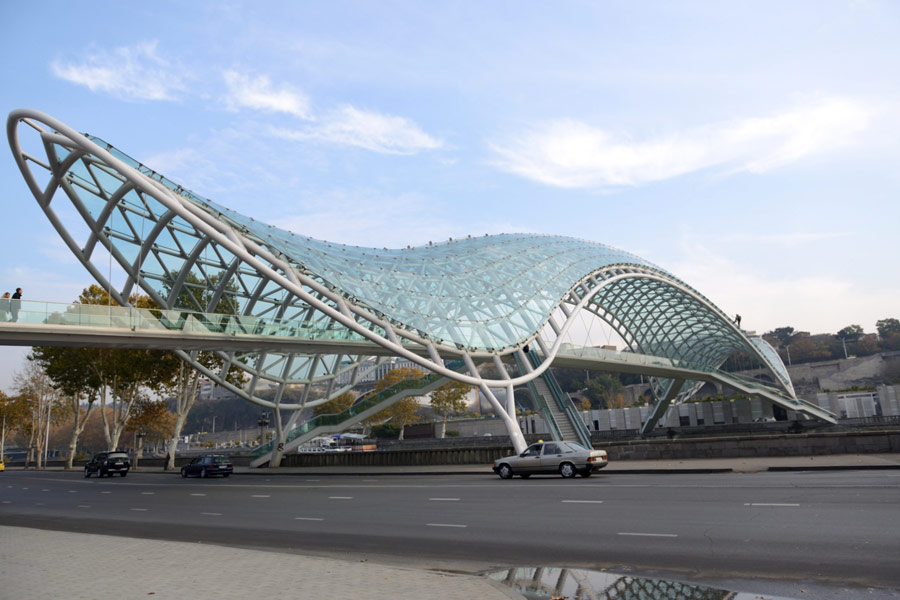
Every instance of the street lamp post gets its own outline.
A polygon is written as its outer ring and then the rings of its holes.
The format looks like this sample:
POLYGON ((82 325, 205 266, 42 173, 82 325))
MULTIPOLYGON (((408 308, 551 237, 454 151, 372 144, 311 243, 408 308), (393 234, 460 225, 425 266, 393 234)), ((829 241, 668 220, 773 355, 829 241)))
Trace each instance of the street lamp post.
POLYGON ((262 412, 258 421, 258 424, 260 428, 260 445, 265 444, 265 430, 269 423, 268 412, 262 412))
POLYGON ((139 429, 135 434, 137 440, 134 464, 135 471, 138 467, 139 459, 142 458, 143 447, 143 443, 144 439, 147 434, 144 429, 139 429))

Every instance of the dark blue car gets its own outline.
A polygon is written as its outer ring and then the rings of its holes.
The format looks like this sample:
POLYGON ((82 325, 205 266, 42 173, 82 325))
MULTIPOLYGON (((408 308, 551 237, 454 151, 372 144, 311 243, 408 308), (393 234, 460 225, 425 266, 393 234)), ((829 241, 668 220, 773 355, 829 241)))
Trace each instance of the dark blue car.
POLYGON ((216 475, 221 475, 227 478, 233 471, 233 464, 228 457, 221 455, 204 455, 196 458, 189 464, 182 466, 181 471, 182 477, 197 476, 203 478, 216 475))

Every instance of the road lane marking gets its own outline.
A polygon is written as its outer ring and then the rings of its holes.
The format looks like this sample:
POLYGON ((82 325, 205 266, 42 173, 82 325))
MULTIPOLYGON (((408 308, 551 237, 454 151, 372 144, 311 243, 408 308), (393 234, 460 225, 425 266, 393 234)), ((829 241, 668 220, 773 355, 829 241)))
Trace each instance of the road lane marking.
POLYGON ((91 508, 91 505, 79 505, 76 507, 81 508, 91 508))
POLYGON ((432 527, 456 528, 467 528, 467 525, 457 524, 430 523, 428 523, 427 526, 432 527))
POLYGON ((112 492, 110 491, 102 491, 99 493, 104 494, 112 494, 112 492))
POLYGON ((269 498, 272 496, 268 495, 259 494, 255 494, 250 497, 257 498, 269 498))
POLYGON ((459 501, 460 499, 461 498, 457 498, 445 497, 447 498, 441 497, 432 497, 434 498, 429 498, 430 501, 459 501))
POLYGON ((43 489, 40 491, 45 492, 51 491, 48 489, 43 489))
POLYGON ((318 482, 322 480, 318 479, 307 479, 304 481, 311 482, 318 482))
POLYGON ((351 496, 329 496, 329 499, 342 500, 350 500, 354 498, 351 496))
POLYGON ((679 537, 675 534, 649 533, 625 532, 620 532, 616 535, 623 536, 630 536, 653 537, 661 537, 674 538, 679 537))
POLYGON ((155 495, 155 492, 141 492, 142 495, 155 495))
POLYGON ((604 502, 601 500, 563 500, 560 502, 565 503, 574 503, 595 504, 600 504, 604 502))
POLYGON ((801 505, 798 503, 744 503, 744 506, 757 506, 778 507, 798 507, 801 505))
POLYGON ((77 490, 68 490, 68 493, 77 493, 77 490))
POLYGON ((192 493, 189 495, 194 496, 206 496, 206 494, 204 493, 192 493))
POLYGON ((322 518, 302 517, 295 517, 294 521, 295 520, 310 521, 324 521, 324 519, 322 518))
POLYGON ((221 516, 222 514, 223 513, 213 512, 202 512, 199 514, 203 515, 214 516, 221 516))
POLYGON ((35 506, 46 506, 46 503, 35 503, 35 506))
POLYGON ((142 511, 147 511, 150 509, 144 508, 132 508, 129 510, 133 511, 144 512, 142 511))

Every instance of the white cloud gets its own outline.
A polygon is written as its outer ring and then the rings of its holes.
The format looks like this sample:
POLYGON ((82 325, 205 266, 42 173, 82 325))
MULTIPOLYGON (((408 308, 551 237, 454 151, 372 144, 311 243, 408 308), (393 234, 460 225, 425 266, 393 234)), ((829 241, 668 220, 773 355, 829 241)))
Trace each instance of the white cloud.
POLYGON ((645 140, 636 140, 573 119, 563 119, 550 121, 490 146, 499 156, 496 165, 503 170, 550 185, 568 188, 600 188, 641 185, 712 167, 719 167, 726 171, 762 173, 813 156, 827 153, 852 143, 855 135, 866 129, 874 110, 860 101, 848 98, 814 98, 805 104, 768 117, 744 118, 663 135, 645 140))
POLYGON ((859 323, 868 331, 873 331, 877 320, 895 313, 896 299, 900 291, 896 286, 887 285, 882 281, 873 282, 872 287, 862 287, 844 277, 823 276, 785 277, 776 270, 771 273, 759 273, 759 265, 740 263, 725 257, 700 243, 682 241, 683 258, 664 267, 709 298, 730 316, 741 313, 743 328, 762 333, 783 325, 815 333, 835 332, 850 323, 859 323))
POLYGON ((267 76, 261 75, 254 77, 242 74, 235 71, 227 71, 222 74, 228 89, 227 104, 231 109, 245 108, 284 113, 306 120, 311 119, 309 98, 303 93, 286 84, 276 88, 267 76))
POLYGON ((67 62, 56 60, 51 63, 52 72, 59 78, 84 86, 95 92, 104 92, 120 98, 134 100, 176 100, 185 87, 184 80, 179 68, 174 67, 157 52, 157 41, 141 42, 133 47, 120 47, 111 52, 99 51, 90 54, 79 62, 67 62))
POLYGON ((722 242, 743 243, 748 243, 766 245, 773 245, 794 246, 826 240, 850 236, 852 234, 848 232, 790 232, 786 233, 738 233, 722 235, 717 238, 722 242))
POLYGON ((412 154, 422 151, 437 149, 443 146, 443 142, 425 133, 417 124, 406 118, 361 110, 346 104, 326 114, 315 124, 300 130, 287 130, 273 129, 271 134, 286 139, 300 141, 315 141, 359 147, 376 152, 391 154, 412 154))

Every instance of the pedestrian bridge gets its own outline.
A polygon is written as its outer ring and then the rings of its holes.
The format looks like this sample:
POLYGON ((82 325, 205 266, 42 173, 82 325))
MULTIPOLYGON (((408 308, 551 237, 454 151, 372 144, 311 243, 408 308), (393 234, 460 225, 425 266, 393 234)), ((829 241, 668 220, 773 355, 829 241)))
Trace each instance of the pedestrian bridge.
POLYGON ((15 321, 0 322, 0 343, 25 345, 58 344, 168 349, 216 384, 277 413, 279 444, 271 460, 278 465, 286 433, 295 429, 301 409, 322 404, 351 388, 392 356, 411 361, 432 376, 476 386, 506 426, 516 450, 526 446, 516 415, 513 388, 527 384, 557 436, 586 440, 585 424, 552 376, 551 365, 648 374, 656 403, 643 431, 652 429, 670 404, 687 400, 706 381, 717 381, 815 418, 833 421, 832 415, 797 398, 789 376, 777 353, 763 339, 749 335, 708 298, 668 271, 634 254, 604 244, 557 235, 511 234, 473 236, 406 248, 364 248, 321 240, 270 226, 190 191, 99 138, 78 131, 39 111, 19 108, 8 115, 7 134, 14 159, 37 206, 85 271, 117 306, 56 305, 23 300, 15 321), (588 319, 604 325, 630 352, 596 349, 591 338, 577 347, 571 334, 588 319), (743 381, 719 368, 735 354, 765 369, 768 381, 743 381), (281 402, 288 385, 303 386, 301 403, 281 402), (256 391, 261 382, 277 386, 274 400, 264 400, 256 391), (238 369, 250 382, 241 388, 228 382, 231 369, 238 369), (198 349, 216 352, 215 368, 196 357, 198 349), (128 308, 137 296, 160 308, 148 310, 128 308), (283 428, 280 410, 295 411, 283 428))

